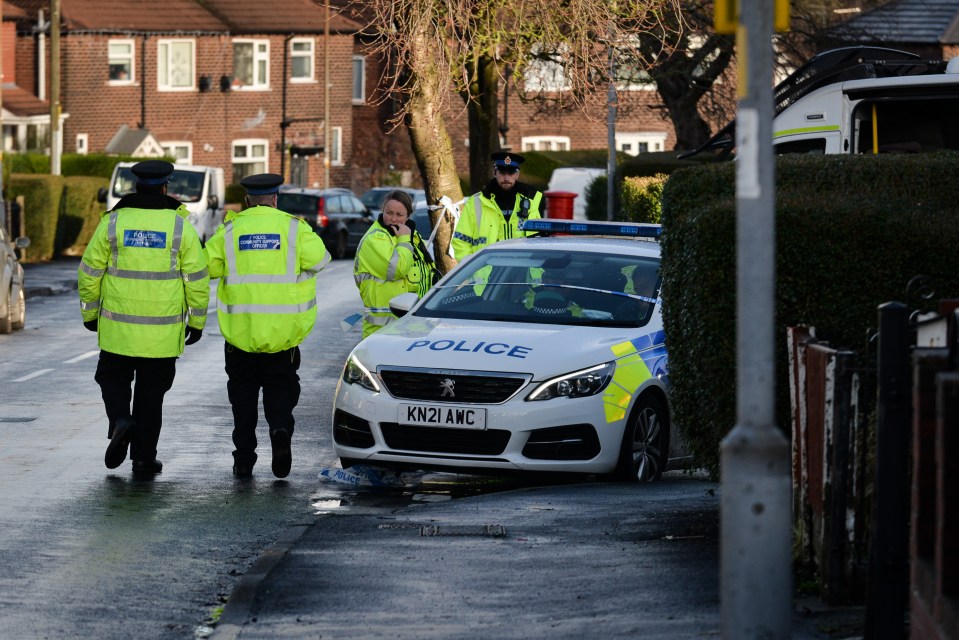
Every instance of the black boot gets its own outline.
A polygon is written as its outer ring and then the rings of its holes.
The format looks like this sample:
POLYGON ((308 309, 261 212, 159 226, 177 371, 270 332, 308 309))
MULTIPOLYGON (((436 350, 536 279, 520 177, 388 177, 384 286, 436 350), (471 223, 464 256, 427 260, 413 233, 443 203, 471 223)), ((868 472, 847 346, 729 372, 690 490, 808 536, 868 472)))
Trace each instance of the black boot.
POLYGON ((163 467, 162 462, 156 459, 144 461, 142 460, 133 460, 132 465, 134 474, 138 474, 151 475, 161 473, 163 467))
POLYGON ((105 454, 104 460, 107 468, 114 469, 120 466, 126 458, 135 423, 132 419, 126 418, 121 418, 116 421, 111 439, 105 454))
POLYGON ((279 429, 271 433, 272 449, 272 470, 274 475, 278 478, 285 478, 289 473, 291 469, 291 437, 288 431, 284 429, 279 429))

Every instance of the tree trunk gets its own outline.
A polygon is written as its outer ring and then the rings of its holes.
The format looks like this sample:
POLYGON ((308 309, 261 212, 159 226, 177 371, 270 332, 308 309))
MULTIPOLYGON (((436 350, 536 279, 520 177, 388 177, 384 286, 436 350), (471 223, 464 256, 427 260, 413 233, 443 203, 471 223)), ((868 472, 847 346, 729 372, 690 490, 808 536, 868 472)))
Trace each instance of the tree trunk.
POLYGON ((689 150, 696 149, 708 140, 711 134, 710 126, 705 122, 698 109, 698 101, 702 94, 701 90, 690 92, 686 79, 681 76, 675 75, 664 77, 656 78, 658 92, 665 105, 676 134, 675 150, 689 150))
MULTIPOLYGON (((453 157, 451 142, 443 117, 442 92, 438 90, 441 82, 448 82, 447 76, 441 76, 429 56, 428 38, 420 34, 423 46, 412 47, 411 69, 418 81, 410 94, 407 110, 406 122, 417 164, 424 181, 428 204, 437 205, 442 196, 449 196, 453 202, 459 202, 463 197, 453 157)), ((438 268, 445 274, 455 263, 447 254, 453 229, 453 218, 442 210, 437 210, 430 213, 434 226, 439 225, 434 244, 434 251, 438 268)))
POLYGON ((470 94, 463 94, 467 107, 469 130, 469 152, 470 190, 474 193, 482 189, 490 179, 490 153, 500 150, 498 126, 498 86, 499 76, 496 60, 484 55, 479 58, 476 72, 470 79, 470 94))

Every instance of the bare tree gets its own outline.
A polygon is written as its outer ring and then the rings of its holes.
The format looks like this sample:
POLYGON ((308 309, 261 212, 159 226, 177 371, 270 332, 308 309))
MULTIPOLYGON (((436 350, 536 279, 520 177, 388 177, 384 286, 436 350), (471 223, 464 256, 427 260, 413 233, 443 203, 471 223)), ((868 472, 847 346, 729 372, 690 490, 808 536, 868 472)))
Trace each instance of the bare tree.
MULTIPOLYGON (((435 202, 444 195, 458 201, 462 197, 444 116, 460 96, 470 124, 470 170, 473 183, 482 185, 487 176, 489 153, 499 149, 498 126, 498 93, 508 72, 522 86, 529 73, 544 72, 562 80, 561 86, 542 82, 533 91, 526 85, 524 97, 559 102, 569 107, 586 108, 598 93, 603 94, 611 78, 608 60, 609 46, 621 53, 631 50, 640 65, 648 59, 641 50, 639 39, 667 41, 672 30, 683 28, 679 0, 531 0, 516 2, 484 0, 358 0, 369 19, 369 29, 375 36, 372 50, 391 62, 385 95, 402 95, 403 110, 397 117, 409 126, 415 156, 426 186, 428 200, 435 202)), ((437 247, 443 253, 449 241, 449 228, 439 232, 437 247)))

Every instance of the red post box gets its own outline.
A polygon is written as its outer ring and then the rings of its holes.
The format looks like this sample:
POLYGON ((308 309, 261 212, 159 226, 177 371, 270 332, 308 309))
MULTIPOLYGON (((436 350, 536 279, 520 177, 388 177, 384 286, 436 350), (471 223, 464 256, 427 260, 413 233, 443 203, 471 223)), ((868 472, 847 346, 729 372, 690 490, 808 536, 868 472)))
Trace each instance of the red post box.
POLYGON ((548 191, 543 194, 546 200, 546 216, 551 218, 572 220, 574 211, 574 199, 577 197, 576 193, 564 191, 548 191))

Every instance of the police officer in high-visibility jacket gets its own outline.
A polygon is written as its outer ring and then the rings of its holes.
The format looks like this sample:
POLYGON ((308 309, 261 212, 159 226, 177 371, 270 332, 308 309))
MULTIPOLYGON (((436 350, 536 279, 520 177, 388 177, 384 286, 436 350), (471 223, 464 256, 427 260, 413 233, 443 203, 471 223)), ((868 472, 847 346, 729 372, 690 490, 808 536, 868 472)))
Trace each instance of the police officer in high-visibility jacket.
POLYGON ((247 191, 244 210, 236 214, 230 214, 206 245, 210 277, 220 279, 217 288, 217 314, 221 333, 225 339, 225 369, 228 376, 227 390, 234 417, 233 442, 235 447, 233 473, 238 478, 249 478, 257 459, 255 430, 258 419, 258 395, 263 389, 263 404, 272 444, 272 471, 277 478, 287 477, 291 467, 291 439, 294 429, 293 409, 297 405, 300 393, 298 370, 301 356, 298 346, 312 330, 316 317, 316 274, 331 260, 322 240, 305 221, 275 208, 282 176, 268 173, 250 176, 240 181, 247 191))
POLYGON ((401 190, 389 192, 382 204, 382 212, 363 237, 357 249, 354 262, 354 279, 364 304, 363 337, 367 337, 395 318, 388 306, 391 298, 410 291, 422 298, 432 285, 436 273, 433 261, 411 218, 413 203, 409 195, 401 190))
POLYGON ((123 197, 111 211, 105 212, 86 249, 78 271, 78 289, 85 328, 97 332, 101 351, 95 377, 99 385, 109 421, 109 442, 104 461, 110 470, 119 467, 126 457, 128 445, 134 473, 151 475, 162 471, 162 463, 156 459, 157 445, 162 424, 162 400, 174 381, 176 360, 183 350, 200 339, 205 324, 209 299, 209 279, 200 239, 186 218, 188 211, 178 200, 166 195, 167 181, 174 168, 169 162, 154 160, 135 164, 131 170, 137 178, 136 192, 123 197))
POLYGON ((506 239, 528 235, 519 230, 520 223, 527 218, 541 218, 540 207, 543 194, 529 185, 519 181, 520 165, 526 160, 522 155, 501 151, 490 154, 493 161, 493 177, 484 189, 468 198, 462 208, 460 217, 454 231, 451 243, 456 260, 460 260, 490 244, 506 239))

